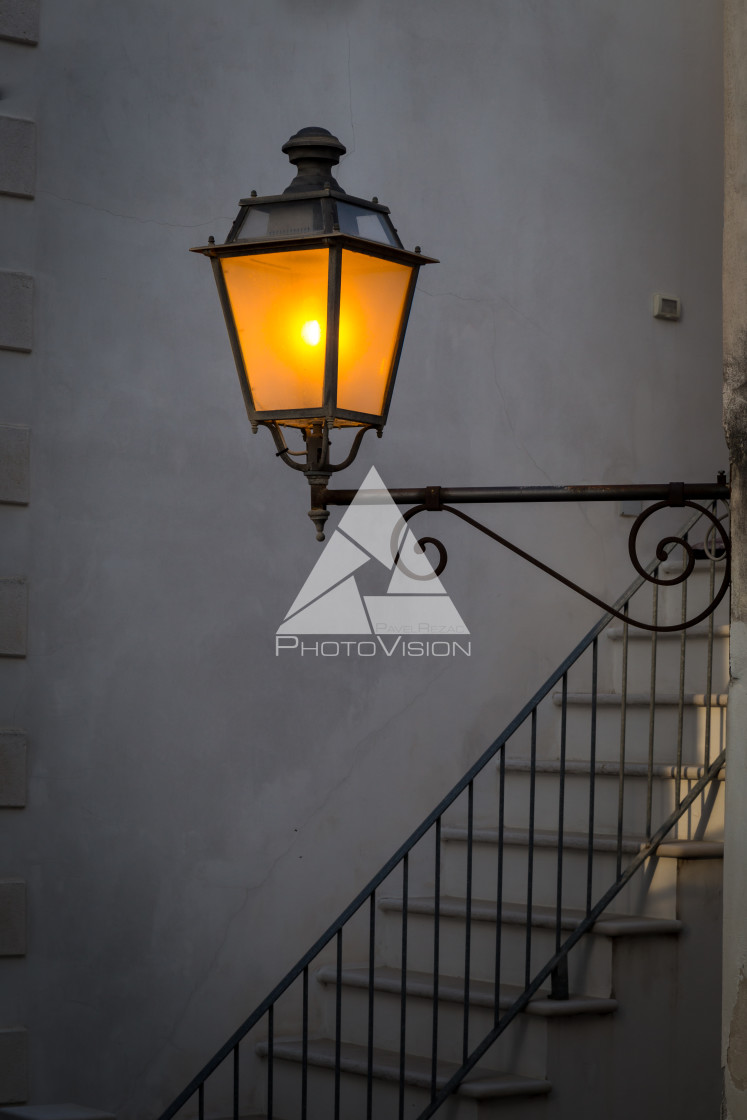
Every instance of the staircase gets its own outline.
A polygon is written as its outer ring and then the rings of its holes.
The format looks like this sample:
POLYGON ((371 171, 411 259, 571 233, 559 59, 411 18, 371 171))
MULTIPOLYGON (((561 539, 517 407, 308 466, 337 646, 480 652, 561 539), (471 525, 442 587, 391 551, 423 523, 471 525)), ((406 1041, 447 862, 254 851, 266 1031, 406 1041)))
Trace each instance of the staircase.
MULTIPOLYGON (((725 698, 728 676, 728 615, 722 603, 719 613, 687 632, 652 635, 604 616, 460 782, 163 1114, 161 1120, 231 1116, 275 1120, 423 1120, 434 1113, 449 1120, 627 1120, 670 1115, 692 1120, 718 1114, 720 1095, 720 950, 725 698)), ((627 617, 673 624, 701 612, 719 575, 719 563, 704 556, 687 583, 660 588, 638 580, 616 606, 627 617)), ((659 579, 674 580, 682 568, 681 550, 648 568, 659 579)), ((694 517, 684 535, 697 548, 704 533, 694 517)))

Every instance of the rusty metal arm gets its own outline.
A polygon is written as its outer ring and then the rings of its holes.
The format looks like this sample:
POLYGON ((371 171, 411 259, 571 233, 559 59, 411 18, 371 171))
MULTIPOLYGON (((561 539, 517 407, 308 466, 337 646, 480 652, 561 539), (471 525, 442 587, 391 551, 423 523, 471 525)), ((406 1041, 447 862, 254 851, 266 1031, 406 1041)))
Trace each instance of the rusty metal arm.
MULTIPOLYGON (((717 484, 666 484, 573 486, 559 487, 492 487, 392 489, 388 491, 396 504, 414 504, 403 516, 403 523, 423 512, 447 512, 457 517, 504 547, 627 624, 651 632, 679 631, 695 625, 711 615, 727 593, 730 580, 730 540, 716 509, 718 501, 727 502, 730 492, 723 472, 719 472, 717 484), (632 525, 629 537, 629 556, 635 569, 645 581, 661 586, 672 586, 685 582, 693 572, 698 555, 686 536, 668 535, 659 541, 656 551, 657 559, 664 562, 675 545, 683 548, 684 560, 681 572, 669 578, 658 576, 658 568, 652 572, 643 567, 637 555, 638 532, 646 519, 665 508, 691 508, 701 513, 711 523, 707 535, 713 538, 712 560, 718 559, 724 564, 721 582, 707 607, 691 618, 674 625, 649 624, 621 613, 612 606, 460 510, 454 505, 554 502, 620 501, 637 500, 652 503, 638 515, 632 525), (706 508, 701 502, 709 502, 711 509, 706 508)), ((319 487, 314 496, 315 502, 326 512, 326 505, 350 505, 358 491, 337 491, 319 487)), ((434 575, 440 575, 449 559, 443 543, 436 538, 429 536, 418 539, 418 543, 424 550, 429 543, 437 549, 439 558, 434 575)), ((408 571, 400 555, 401 529, 399 525, 393 534, 392 551, 396 563, 412 578, 422 578, 408 571)))
MULTIPOLYGON (((730 489, 721 471, 718 482, 714 484, 689 484, 685 483, 521 487, 449 487, 393 488, 388 491, 397 505, 422 505, 429 509, 439 509, 447 505, 607 501, 625 501, 640 500, 646 502, 664 501, 673 506, 681 506, 686 501, 729 500, 730 489)), ((325 488, 318 496, 324 506, 346 506, 351 504, 358 491, 325 488)))

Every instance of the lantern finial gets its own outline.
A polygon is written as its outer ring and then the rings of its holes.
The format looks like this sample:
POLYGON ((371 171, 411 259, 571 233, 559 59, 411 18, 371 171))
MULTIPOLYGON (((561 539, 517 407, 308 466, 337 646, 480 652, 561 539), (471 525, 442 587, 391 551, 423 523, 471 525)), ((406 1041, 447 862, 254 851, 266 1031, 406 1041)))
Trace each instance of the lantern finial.
POLYGON ((291 137, 281 149, 288 155, 290 162, 298 168, 298 174, 283 194, 320 190, 329 187, 336 190, 342 189, 332 176, 331 169, 346 152, 346 147, 341 141, 327 130, 318 126, 311 126, 302 129, 291 137))

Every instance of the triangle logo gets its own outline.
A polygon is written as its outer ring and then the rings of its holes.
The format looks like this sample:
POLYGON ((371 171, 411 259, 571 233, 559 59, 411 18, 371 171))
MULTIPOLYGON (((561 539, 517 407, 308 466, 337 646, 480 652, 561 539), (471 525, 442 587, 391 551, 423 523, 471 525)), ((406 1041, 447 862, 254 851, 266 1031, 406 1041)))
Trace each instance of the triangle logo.
POLYGON ((470 634, 424 552, 420 547, 375 468, 371 468, 353 501, 344 514, 277 631, 279 635, 395 635, 470 634), (385 594, 361 594, 359 580, 365 592, 367 568, 374 580, 383 567, 391 574, 385 594))

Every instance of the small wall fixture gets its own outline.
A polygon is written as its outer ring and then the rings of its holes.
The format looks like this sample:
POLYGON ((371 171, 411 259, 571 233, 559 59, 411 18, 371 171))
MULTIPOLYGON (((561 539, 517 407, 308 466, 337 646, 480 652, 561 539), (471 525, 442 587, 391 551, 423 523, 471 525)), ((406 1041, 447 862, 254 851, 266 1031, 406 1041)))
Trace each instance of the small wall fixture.
POLYGON ((653 314, 655 318, 667 320, 676 321, 681 318, 681 302, 678 297, 661 293, 655 293, 653 297, 653 314))

